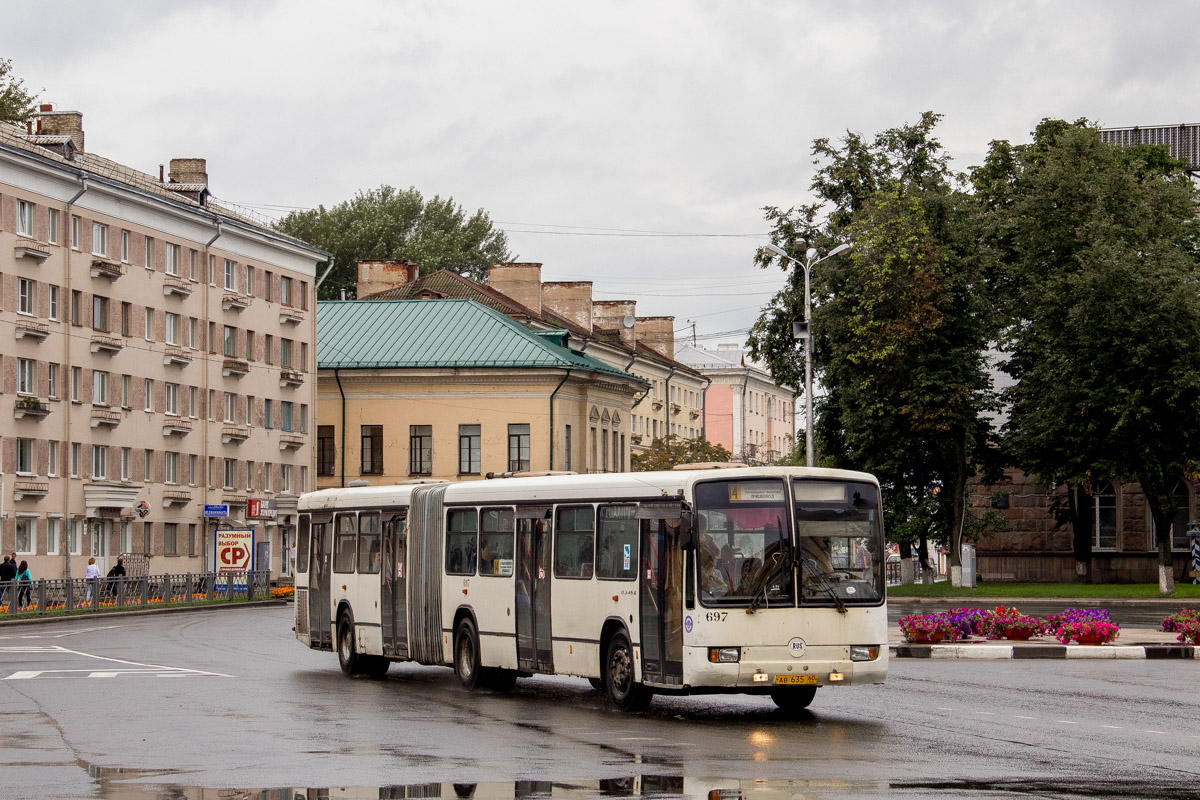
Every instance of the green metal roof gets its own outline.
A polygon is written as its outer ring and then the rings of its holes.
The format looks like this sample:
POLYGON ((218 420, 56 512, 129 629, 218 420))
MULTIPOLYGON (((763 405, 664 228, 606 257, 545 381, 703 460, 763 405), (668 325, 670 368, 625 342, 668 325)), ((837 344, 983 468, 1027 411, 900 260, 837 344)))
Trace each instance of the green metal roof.
POLYGON ((436 300, 358 301, 322 301, 317 304, 318 369, 467 368, 537 368, 585 370, 646 384, 645 380, 555 343, 555 337, 538 335, 507 316, 471 300, 443 299, 436 300))

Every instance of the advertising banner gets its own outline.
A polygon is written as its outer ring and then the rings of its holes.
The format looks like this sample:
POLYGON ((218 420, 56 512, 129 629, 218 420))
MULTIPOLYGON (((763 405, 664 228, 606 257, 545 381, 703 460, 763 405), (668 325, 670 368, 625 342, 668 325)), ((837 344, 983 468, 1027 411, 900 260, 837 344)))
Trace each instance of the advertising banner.
POLYGON ((254 531, 250 529, 217 529, 214 536, 214 558, 215 570, 218 574, 217 585, 223 588, 227 583, 227 578, 221 577, 227 573, 239 573, 234 589, 241 590, 245 587, 245 573, 254 569, 254 531))

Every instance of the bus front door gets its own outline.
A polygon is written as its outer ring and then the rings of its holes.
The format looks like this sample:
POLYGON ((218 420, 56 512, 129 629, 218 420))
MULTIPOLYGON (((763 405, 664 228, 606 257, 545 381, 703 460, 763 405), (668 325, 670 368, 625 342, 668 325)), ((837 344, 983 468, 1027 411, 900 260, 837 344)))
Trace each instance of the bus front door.
POLYGON ((311 646, 332 649, 333 637, 331 627, 330 560, 331 516, 319 520, 314 514, 311 526, 311 550, 309 580, 309 617, 311 646))
POLYGON ((384 655, 397 658, 409 658, 408 640, 406 591, 407 545, 406 518, 399 513, 383 521, 383 570, 381 585, 381 627, 384 655))
POLYGON ((654 683, 682 685, 682 553, 679 542, 679 527, 663 519, 643 519, 641 524, 640 599, 640 637, 643 680, 654 683))
POLYGON ((522 671, 553 673, 553 660, 551 635, 550 538, 549 522, 543 509, 517 509, 517 540, 515 593, 518 666, 522 671))

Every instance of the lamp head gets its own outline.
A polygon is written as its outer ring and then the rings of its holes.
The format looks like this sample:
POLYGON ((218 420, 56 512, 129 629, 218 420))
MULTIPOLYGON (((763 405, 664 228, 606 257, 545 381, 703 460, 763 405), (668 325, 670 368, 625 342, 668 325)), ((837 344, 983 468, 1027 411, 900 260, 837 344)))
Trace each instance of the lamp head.
POLYGON ((818 256, 818 252, 816 248, 809 247, 806 252, 806 259, 811 262, 816 260, 818 256))

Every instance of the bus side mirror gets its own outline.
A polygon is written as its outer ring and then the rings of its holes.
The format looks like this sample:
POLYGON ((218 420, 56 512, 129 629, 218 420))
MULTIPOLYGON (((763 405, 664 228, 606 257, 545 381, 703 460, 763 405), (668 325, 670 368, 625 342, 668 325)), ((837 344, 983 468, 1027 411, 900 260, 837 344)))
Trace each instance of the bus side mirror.
POLYGON ((694 530, 694 513, 690 510, 686 509, 681 513, 680 524, 679 542, 682 550, 687 550, 694 549, 695 544, 693 532, 694 530))

